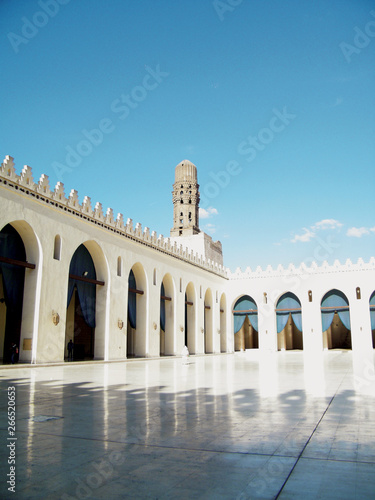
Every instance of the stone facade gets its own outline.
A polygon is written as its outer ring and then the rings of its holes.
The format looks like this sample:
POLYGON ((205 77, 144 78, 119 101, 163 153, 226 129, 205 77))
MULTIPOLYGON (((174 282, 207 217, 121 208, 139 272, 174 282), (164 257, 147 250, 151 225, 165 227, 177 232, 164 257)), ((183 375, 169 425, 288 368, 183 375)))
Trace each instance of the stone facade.
MULTIPOLYGON (((26 165, 18 176, 12 157, 7 156, 0 168, 0 230, 10 226, 21 236, 27 260, 7 266, 25 267, 22 309, 19 334, 20 361, 35 363, 63 361, 67 356, 67 344, 69 339, 79 334, 77 325, 78 295, 73 295, 68 305, 68 289, 72 279, 71 264, 76 251, 83 245, 91 257, 97 274, 94 283, 90 283, 84 272, 75 278, 96 287, 95 312, 96 325, 90 332, 94 359, 115 360, 127 359, 130 349, 135 356, 154 357, 162 355, 180 355, 185 343, 193 354, 229 352, 249 347, 244 339, 255 335, 247 322, 238 333, 234 333, 233 310, 238 299, 246 294, 256 302, 259 322, 256 344, 249 345, 269 352, 294 347, 288 340, 293 333, 293 325, 288 324, 283 332, 277 333, 275 309, 279 298, 286 292, 292 292, 300 300, 302 315, 302 334, 297 347, 313 353, 330 347, 330 332, 322 332, 321 305, 323 296, 332 289, 340 290, 348 299, 351 326, 350 333, 352 349, 357 352, 370 352, 373 348, 369 300, 375 289, 375 260, 328 264, 324 261, 318 264, 261 269, 231 272, 223 267, 218 242, 211 244, 207 235, 199 233, 198 209, 199 197, 196 168, 190 168, 191 189, 194 196, 192 224, 181 237, 165 238, 118 214, 116 218, 110 208, 105 211, 100 203, 93 204, 87 195, 81 204, 75 189, 66 196, 62 182, 52 189, 47 176, 43 174, 37 183, 33 178, 31 168, 26 165), (135 297, 136 328, 132 327, 129 319, 130 296, 135 297), (190 237, 199 237, 203 242, 199 252, 185 245, 190 237), (131 273, 136 283, 131 286, 131 273)), ((0 278, 0 357, 6 356, 8 308, 3 285, 0 278)), ((0 265, 4 265, 4 257, 0 252, 0 265)), ((174 192, 182 184, 174 184, 174 192)))

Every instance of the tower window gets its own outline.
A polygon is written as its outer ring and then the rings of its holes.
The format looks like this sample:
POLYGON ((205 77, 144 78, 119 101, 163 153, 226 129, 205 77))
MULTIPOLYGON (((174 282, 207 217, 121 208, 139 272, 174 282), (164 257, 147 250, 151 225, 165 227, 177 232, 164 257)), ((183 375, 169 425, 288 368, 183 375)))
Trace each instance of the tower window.
POLYGON ((183 219, 180 219, 180 224, 183 224, 183 219))
POLYGON ((183 204, 183 200, 181 198, 180 203, 183 204))
POLYGON ((180 195, 183 195, 183 191, 180 191, 180 195))
POLYGON ((192 202, 190 198, 189 200, 189 204, 193 203, 192 202))
POLYGON ((183 212, 180 212, 180 216, 182 217, 183 216, 183 212))

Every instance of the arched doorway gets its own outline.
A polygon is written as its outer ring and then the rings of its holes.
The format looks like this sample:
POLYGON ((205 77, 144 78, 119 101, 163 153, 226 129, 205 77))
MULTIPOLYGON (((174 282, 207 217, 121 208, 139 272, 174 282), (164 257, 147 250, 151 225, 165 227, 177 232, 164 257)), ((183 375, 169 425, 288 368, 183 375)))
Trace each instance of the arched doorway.
POLYGON ((146 332, 147 316, 145 290, 146 290, 146 280, 143 267, 137 262, 130 271, 128 281, 128 310, 127 333, 127 357, 133 357, 137 356, 142 357, 146 355, 146 332))
POLYGON ((224 292, 221 296, 220 301, 220 352, 227 352, 227 339, 226 318, 226 298, 224 292))
POLYGON ((71 339, 74 345, 73 356, 74 360, 90 360, 94 358, 95 348, 96 306, 97 285, 103 286, 104 282, 98 281, 94 263, 90 253, 86 246, 81 244, 74 253, 70 263, 67 304, 67 310, 65 348, 71 339))
POLYGON ((253 298, 247 295, 241 297, 237 300, 233 309, 234 327, 234 335, 235 351, 243 351, 247 349, 254 349, 259 347, 258 328, 258 313, 257 306, 253 298))
POLYGON ((161 286, 160 297, 160 355, 174 355, 174 319, 173 308, 174 306, 173 301, 174 291, 173 282, 171 276, 168 274, 164 276, 161 286))
POLYGON ((322 328, 323 334, 323 345, 324 349, 333 349, 337 348, 344 349, 352 349, 351 335, 350 316, 349 303, 345 294, 337 289, 333 289, 325 294, 321 303, 322 328))
POLYGON ((195 333, 196 335, 195 326, 195 320, 196 322, 195 313, 195 291, 194 286, 191 281, 187 286, 185 294, 185 325, 184 329, 185 335, 185 344, 188 348, 190 354, 195 353, 195 333))
POLYGON ((204 300, 204 353, 213 353, 213 328, 212 311, 213 313, 212 306, 212 293, 210 289, 207 289, 204 300))
POLYGON ((25 247, 21 236, 11 224, 7 224, 0 232, 0 358, 2 358, 4 363, 11 363, 11 347, 15 344, 19 353, 20 347, 21 331, 23 304, 25 277, 25 268, 35 269, 35 265, 27 263, 25 247))
POLYGON ((280 297, 277 303, 276 308, 277 333, 278 335, 278 350, 284 350, 303 349, 302 322, 301 304, 296 295, 290 292, 287 292, 280 297))

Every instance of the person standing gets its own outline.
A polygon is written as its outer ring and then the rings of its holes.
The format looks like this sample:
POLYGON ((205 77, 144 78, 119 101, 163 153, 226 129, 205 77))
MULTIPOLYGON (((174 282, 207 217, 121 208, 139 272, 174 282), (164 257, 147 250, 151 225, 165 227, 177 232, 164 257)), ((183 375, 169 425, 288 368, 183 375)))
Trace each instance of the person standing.
POLYGON ((71 338, 67 346, 68 352, 68 361, 73 361, 73 355, 74 345, 72 341, 72 339, 71 338))

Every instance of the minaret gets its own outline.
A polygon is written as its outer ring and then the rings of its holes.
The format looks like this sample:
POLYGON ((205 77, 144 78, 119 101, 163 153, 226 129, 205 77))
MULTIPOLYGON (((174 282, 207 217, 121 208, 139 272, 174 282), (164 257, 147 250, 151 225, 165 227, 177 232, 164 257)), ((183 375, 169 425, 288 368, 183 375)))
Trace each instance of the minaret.
POLYGON ((173 192, 174 218, 173 227, 170 234, 172 237, 177 236, 184 236, 197 234, 200 232, 199 225, 199 217, 198 213, 199 209, 199 186, 197 182, 197 167, 188 160, 184 160, 175 167, 175 182, 173 185, 173 192))

